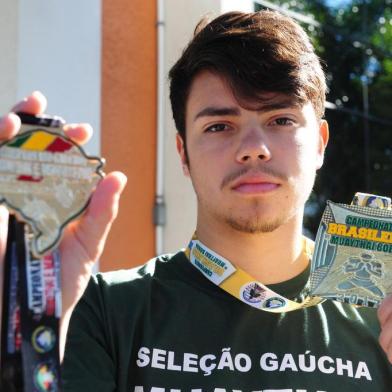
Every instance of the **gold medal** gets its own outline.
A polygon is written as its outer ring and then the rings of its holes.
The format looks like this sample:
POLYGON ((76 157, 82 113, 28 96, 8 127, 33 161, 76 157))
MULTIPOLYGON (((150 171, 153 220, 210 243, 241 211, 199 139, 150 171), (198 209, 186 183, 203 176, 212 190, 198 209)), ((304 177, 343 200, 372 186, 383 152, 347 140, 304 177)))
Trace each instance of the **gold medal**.
POLYGON ((39 257, 56 246, 67 223, 79 216, 87 206, 90 196, 98 181, 102 178, 103 174, 101 170, 104 162, 101 158, 87 156, 83 149, 64 134, 62 127, 58 127, 60 119, 50 119, 51 123, 45 124, 43 119, 44 126, 23 125, 19 133, 11 140, 0 145, 0 203, 4 203, 22 221, 28 224, 31 230, 31 250, 35 257, 39 257))
POLYGON ((286 312, 316 305, 327 299, 336 300, 362 306, 377 307, 386 294, 392 293, 392 241, 392 219, 391 200, 386 197, 357 193, 354 198, 351 206, 328 202, 318 231, 315 247, 309 239, 303 238, 303 256, 311 260, 311 271, 309 279, 299 296, 304 299, 300 302, 294 301, 275 292, 200 242, 195 233, 186 250, 186 254, 192 265, 196 268, 210 281, 246 304, 260 310, 276 313, 286 312))
POLYGON ((19 112, 22 122, 22 126, 18 134, 12 139, 0 144, 0 203, 4 203, 12 214, 9 221, 7 244, 5 259, 2 344, 1 381, 9 389, 18 389, 23 380, 23 392, 35 392, 37 388, 42 389, 43 378, 49 391, 56 392, 60 391, 59 334, 59 322, 61 314, 61 270, 59 253, 56 247, 67 224, 80 215, 87 206, 92 192, 103 175, 102 171, 103 159, 87 156, 81 147, 66 136, 63 131, 64 121, 58 117, 33 116, 19 112))
POLYGON ((316 246, 313 258, 310 279, 311 294, 325 298, 362 306, 377 307, 385 296, 392 292, 392 220, 391 199, 357 192, 351 205, 347 205, 328 202, 327 206, 322 218, 316 240, 316 246))

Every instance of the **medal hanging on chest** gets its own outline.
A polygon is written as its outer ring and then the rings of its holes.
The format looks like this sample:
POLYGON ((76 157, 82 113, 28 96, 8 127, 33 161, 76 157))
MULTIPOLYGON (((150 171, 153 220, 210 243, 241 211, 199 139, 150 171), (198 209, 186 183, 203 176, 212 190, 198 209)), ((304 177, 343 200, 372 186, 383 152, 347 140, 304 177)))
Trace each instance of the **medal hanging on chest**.
POLYGON ((357 193, 350 206, 328 202, 318 232, 315 244, 304 237, 302 256, 311 261, 311 270, 308 282, 297 297, 302 298, 300 302, 289 299, 275 292, 200 242, 195 233, 186 250, 186 254, 192 265, 196 268, 210 281, 246 304, 260 310, 275 313, 282 313, 316 305, 327 299, 335 300, 361 306, 377 307, 385 296, 392 292, 392 258, 392 217, 391 202, 389 198, 357 193))
POLYGON ((392 217, 391 202, 389 198, 358 193, 354 198, 352 205, 339 204, 328 202, 322 218, 316 239, 317 246, 315 250, 311 267, 310 284, 310 291, 312 295, 360 306, 377 307, 386 296, 392 292, 392 217))
POLYGON ((91 193, 102 176, 103 161, 98 158, 88 157, 78 145, 65 136, 62 129, 65 121, 56 117, 33 116, 19 112, 22 122, 21 131, 11 140, 0 145, 0 200, 10 211, 4 273, 1 340, 1 390, 12 392, 60 392, 59 335, 59 323, 61 315, 61 283, 60 253, 56 247, 67 224, 81 214, 87 206, 91 193))

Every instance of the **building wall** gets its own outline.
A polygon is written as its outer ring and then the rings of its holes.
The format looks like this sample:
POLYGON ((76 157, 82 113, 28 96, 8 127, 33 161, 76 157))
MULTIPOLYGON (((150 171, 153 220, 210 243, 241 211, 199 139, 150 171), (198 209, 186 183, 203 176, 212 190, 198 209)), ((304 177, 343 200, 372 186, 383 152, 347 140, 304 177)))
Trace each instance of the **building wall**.
POLYGON ((95 130, 95 136, 87 147, 88 151, 94 155, 100 152, 100 97, 101 19, 101 2, 97 0, 86 0, 82 1, 74 0, 61 1, 19 0, 19 12, 18 25, 19 29, 18 48, 18 74, 17 97, 23 97, 31 91, 37 89, 41 90, 47 97, 49 102, 48 113, 61 115, 69 122, 83 121, 91 123, 95 130))
POLYGON ((221 0, 221 10, 220 8, 221 13, 232 11, 234 10, 246 12, 253 12, 255 8, 255 4, 253 0, 240 0, 242 1, 234 0, 221 0))
POLYGON ((7 112, 16 100, 17 94, 17 80, 18 58, 17 54, 18 38, 18 16, 19 2, 17 1, 0 0, 0 51, 1 55, 0 68, 0 113, 7 112))
POLYGON ((49 102, 48 113, 61 115, 69 122, 82 121, 91 123, 97 132, 87 148, 92 155, 100 152, 100 105, 101 9, 100 0, 86 0, 81 3, 77 0, 44 2, 37 0, 18 0, 14 1, 0 0, 0 49, 2 54, 0 80, 0 108, 2 112, 8 110, 15 102, 37 88, 46 95, 49 102))
POLYGON ((101 270, 125 268, 140 264, 154 255, 154 242, 153 209, 155 186, 156 130, 156 0, 103 0, 103 40, 102 63, 102 155, 107 159, 107 170, 122 170, 128 177, 128 183, 121 200, 120 213, 109 236, 106 248, 100 262, 101 270))

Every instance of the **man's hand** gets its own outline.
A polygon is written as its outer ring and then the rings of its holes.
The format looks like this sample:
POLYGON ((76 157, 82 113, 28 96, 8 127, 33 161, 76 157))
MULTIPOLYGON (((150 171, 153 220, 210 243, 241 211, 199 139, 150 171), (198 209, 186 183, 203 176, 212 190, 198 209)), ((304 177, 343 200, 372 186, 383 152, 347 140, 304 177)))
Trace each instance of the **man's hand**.
MULTIPOLYGON (((73 308, 82 294, 90 278, 93 266, 102 253, 106 239, 112 223, 117 215, 120 195, 126 183, 126 177, 122 173, 113 172, 106 175, 98 184, 92 196, 89 206, 82 216, 68 225, 64 232, 63 238, 59 246, 61 258, 62 272, 62 301, 63 309, 62 332, 62 343, 64 340, 69 318, 73 308)), ((46 98, 39 92, 34 92, 12 108, 13 112, 21 111, 35 115, 44 113, 47 105, 46 98)), ((15 136, 21 126, 19 117, 12 112, 0 119, 0 142, 7 140, 15 136)), ((84 144, 89 140, 92 134, 92 127, 87 124, 67 124, 64 129, 66 135, 79 144, 84 144)), ((0 206, 0 286, 2 286, 3 274, 3 264, 6 241, 8 214, 4 206, 0 206)), ((2 287, 0 287, 0 308, 2 301, 2 287)))
POLYGON ((392 293, 383 300, 378 310, 378 317, 380 322, 381 328, 381 333, 379 339, 380 344, 389 359, 390 363, 392 363, 392 293))

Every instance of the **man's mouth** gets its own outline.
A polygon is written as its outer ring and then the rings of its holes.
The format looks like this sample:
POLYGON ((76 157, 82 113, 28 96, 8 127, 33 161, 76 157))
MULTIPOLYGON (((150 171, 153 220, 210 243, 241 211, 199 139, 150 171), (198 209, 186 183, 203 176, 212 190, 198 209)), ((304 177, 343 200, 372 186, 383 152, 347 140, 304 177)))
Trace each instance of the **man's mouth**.
POLYGON ((237 192, 245 194, 256 194, 267 193, 277 189, 282 185, 273 179, 265 176, 261 176, 255 175, 257 176, 247 176, 239 179, 232 185, 232 189, 237 192))

